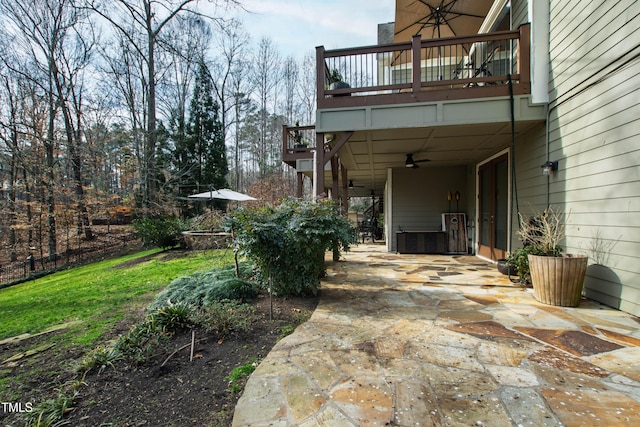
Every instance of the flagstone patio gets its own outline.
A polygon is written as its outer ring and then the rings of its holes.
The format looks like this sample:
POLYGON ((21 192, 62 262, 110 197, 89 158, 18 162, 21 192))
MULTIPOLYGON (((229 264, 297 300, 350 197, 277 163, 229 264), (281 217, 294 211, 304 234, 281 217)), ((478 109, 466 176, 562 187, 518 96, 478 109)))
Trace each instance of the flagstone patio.
POLYGON ((640 319, 583 298, 578 308, 552 307, 535 302, 532 290, 512 283, 491 264, 471 256, 400 255, 387 252, 383 245, 360 245, 344 256, 344 261, 328 263, 328 277, 322 281, 320 302, 311 319, 278 343, 251 376, 235 410, 233 426, 528 426, 640 425, 640 319))

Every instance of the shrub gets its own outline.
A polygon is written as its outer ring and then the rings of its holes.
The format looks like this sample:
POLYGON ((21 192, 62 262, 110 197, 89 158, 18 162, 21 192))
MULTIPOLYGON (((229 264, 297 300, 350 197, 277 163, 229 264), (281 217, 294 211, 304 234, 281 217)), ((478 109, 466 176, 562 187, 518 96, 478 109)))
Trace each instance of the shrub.
POLYGON ((210 332, 214 332, 223 335, 227 335, 233 332, 239 332, 248 330, 255 319, 255 308, 249 305, 239 303, 236 301, 216 301, 208 305, 200 308, 196 310, 193 316, 194 323, 200 325, 210 332))
MULTIPOLYGON (((156 310, 161 307, 172 304, 183 304, 196 307, 216 301, 225 300, 240 300, 245 301, 253 298, 257 295, 256 285, 246 280, 235 277, 235 266, 230 266, 205 272, 200 272, 178 278, 172 281, 165 290, 158 295, 150 307, 151 310, 156 310)), ((251 275, 251 266, 246 263, 241 263, 240 268, 243 275, 251 275)))
POLYGON ((94 369, 97 369, 99 374, 108 367, 115 368, 114 363, 123 358, 122 354, 117 347, 113 346, 112 347, 100 346, 84 356, 77 367, 76 371, 79 373, 86 373, 94 369))
POLYGON ((544 255, 544 251, 540 247, 529 245, 522 248, 517 249, 510 254, 506 261, 509 265, 513 267, 516 275, 518 275, 520 283, 527 284, 531 284, 530 267, 529 269, 528 255, 544 255))
POLYGON ((155 322, 155 326, 165 332, 173 332, 190 327, 191 326, 191 322, 190 318, 193 311, 190 306, 182 303, 163 306, 159 308, 151 315, 155 322))
POLYGON ((235 300, 246 301, 255 298, 257 294, 256 287, 254 283, 238 278, 231 278, 221 280, 209 288, 204 296, 202 303, 208 305, 216 301, 231 300, 235 300))
POLYGON ((120 337, 115 345, 115 349, 123 355, 128 361, 138 365, 144 364, 152 356, 155 349, 168 339, 169 334, 157 327, 155 316, 149 316, 144 321, 133 326, 126 335, 120 337))
POLYGON ((534 216, 529 219, 529 221, 525 221, 520 213, 519 216, 520 228, 518 232, 524 245, 536 247, 541 253, 534 255, 557 256, 561 256, 562 250, 559 243, 564 239, 565 233, 565 226, 562 213, 558 211, 554 211, 553 207, 549 207, 541 213, 536 210, 534 216))
POLYGON ((224 218, 224 213, 218 210, 212 210, 205 213, 190 219, 190 230, 207 231, 216 230, 220 230, 223 228, 224 218))
POLYGON ((43 401, 34 406, 31 411, 27 413, 27 417, 26 427, 57 427, 69 424, 62 419, 71 408, 79 393, 78 389, 86 384, 82 381, 73 381, 64 385, 59 389, 56 390, 58 396, 43 401))
POLYGON ((171 248, 176 246, 181 242, 182 232, 186 230, 186 226, 179 218, 172 216, 166 216, 154 218, 141 218, 133 221, 133 226, 136 231, 138 236, 143 239, 143 243, 154 245, 163 249, 171 248))
POLYGON ((564 237, 565 227, 562 218, 562 214, 549 207, 541 213, 534 210, 534 215, 527 222, 519 212, 519 223, 520 227, 518 233, 524 245, 523 247, 512 252, 507 259, 507 264, 515 268, 515 272, 519 277, 519 283, 531 284, 531 279, 528 255, 547 256, 562 256, 562 250, 560 243, 564 237))
POLYGON ((241 252, 247 256, 258 269, 263 284, 267 283, 270 275, 274 280, 274 292, 281 295, 302 295, 308 293, 316 294, 319 279, 324 272, 324 255, 327 250, 332 250, 337 255, 341 250, 348 251, 351 244, 357 243, 355 228, 345 217, 339 215, 332 201, 321 201, 313 202, 296 199, 287 199, 278 207, 267 207, 237 210, 229 218, 226 224, 227 229, 235 232, 236 239, 235 243, 241 252))

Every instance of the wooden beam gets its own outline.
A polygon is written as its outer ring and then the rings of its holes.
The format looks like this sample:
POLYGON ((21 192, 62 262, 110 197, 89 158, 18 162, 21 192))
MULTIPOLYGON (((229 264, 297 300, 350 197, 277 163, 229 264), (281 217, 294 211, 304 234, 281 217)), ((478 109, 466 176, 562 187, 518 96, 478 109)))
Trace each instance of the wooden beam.
POLYGON ((325 157, 327 161, 332 158, 336 155, 337 151, 339 151, 350 138, 353 135, 354 131, 349 131, 344 133, 343 133, 340 138, 331 149, 327 154, 327 156, 325 157))
POLYGON ((347 217, 349 209, 348 202, 349 201, 348 194, 348 171, 346 167, 340 162, 340 167, 342 175, 342 199, 343 215, 347 217))
POLYGON ((324 185, 324 165, 326 164, 324 146, 324 133, 316 133, 315 161, 315 172, 314 176, 315 192, 314 196, 320 198, 325 198, 326 196, 324 185))
POLYGON ((305 175, 301 172, 297 172, 297 182, 296 195, 298 198, 302 198, 303 194, 304 176, 305 175))

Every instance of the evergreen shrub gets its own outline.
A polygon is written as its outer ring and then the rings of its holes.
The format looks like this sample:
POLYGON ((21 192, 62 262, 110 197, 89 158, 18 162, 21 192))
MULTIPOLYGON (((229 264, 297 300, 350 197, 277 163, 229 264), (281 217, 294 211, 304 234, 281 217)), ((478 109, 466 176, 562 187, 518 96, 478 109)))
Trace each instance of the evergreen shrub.
POLYGON ((179 218, 172 216, 162 216, 164 217, 146 218, 139 218, 134 220, 132 224, 137 234, 143 241, 147 245, 153 245, 164 249, 168 249, 176 246, 181 242, 182 234, 187 228, 184 222, 179 218))
MULTIPOLYGON (((235 277, 235 265, 204 272, 198 272, 188 276, 183 276, 174 280, 159 294, 151 305, 149 310, 156 310, 167 305, 183 304, 195 307, 210 304, 215 301, 228 300, 238 300, 245 301, 253 299, 257 294, 256 285, 249 281, 235 277)), ((252 269, 248 263, 244 262, 239 264, 241 277, 250 277, 252 269)))
POLYGON ((290 198, 278 206, 240 209, 231 214, 226 223, 226 229, 234 231, 236 248, 255 265, 261 277, 261 283, 265 286, 272 279, 274 293, 282 296, 312 294, 317 292, 320 277, 324 274, 324 255, 327 250, 333 251, 335 260, 341 251, 348 251, 351 245, 357 242, 355 228, 344 216, 340 215, 334 203, 330 200, 308 201, 290 198))

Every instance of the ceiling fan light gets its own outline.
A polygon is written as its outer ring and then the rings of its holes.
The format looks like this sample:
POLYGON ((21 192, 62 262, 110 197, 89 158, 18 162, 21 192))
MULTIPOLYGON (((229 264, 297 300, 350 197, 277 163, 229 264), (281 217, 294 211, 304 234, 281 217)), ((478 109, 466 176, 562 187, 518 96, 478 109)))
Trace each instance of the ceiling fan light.
POLYGON ((407 157, 405 162, 405 166, 408 168, 414 168, 416 165, 413 159, 412 154, 407 154, 407 157))

